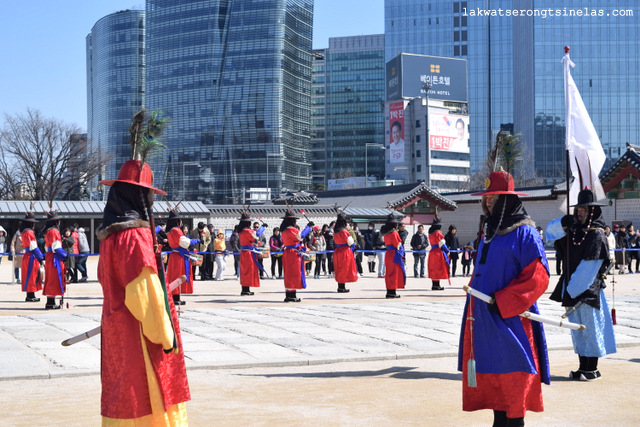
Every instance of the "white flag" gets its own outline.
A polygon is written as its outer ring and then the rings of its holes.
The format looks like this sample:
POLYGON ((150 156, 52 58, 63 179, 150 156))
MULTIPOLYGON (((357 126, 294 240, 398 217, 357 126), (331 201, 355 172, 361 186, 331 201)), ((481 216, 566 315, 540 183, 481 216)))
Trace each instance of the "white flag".
POLYGON ((604 164, 606 157, 598 136, 570 72, 569 65, 573 68, 574 64, 566 53, 563 59, 566 115, 566 148, 569 152, 571 173, 574 179, 570 189, 570 204, 576 204, 579 191, 583 190, 585 186, 592 190, 596 200, 601 200, 606 197, 598 176, 604 164), (582 189, 580 184, 582 180, 582 189))

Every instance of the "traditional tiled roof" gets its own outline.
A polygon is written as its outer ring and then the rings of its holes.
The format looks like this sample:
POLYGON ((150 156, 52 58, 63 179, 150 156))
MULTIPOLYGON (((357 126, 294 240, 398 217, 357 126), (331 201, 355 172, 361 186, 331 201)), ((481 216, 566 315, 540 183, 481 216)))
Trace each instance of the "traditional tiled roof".
MULTIPOLYGON (((53 201, 53 209, 57 210, 61 218, 101 218, 106 204, 104 201, 53 201)), ((10 218, 19 219, 23 217, 25 213, 29 211, 32 201, 0 201, 0 218, 10 218)), ((209 212, 205 205, 200 202, 186 202, 182 201, 180 205, 179 209, 183 217, 188 218, 208 216, 209 212)), ((174 206, 179 202, 174 202, 154 201, 154 211, 155 216, 168 215, 169 205, 174 206)), ((33 212, 37 218, 44 218, 47 211, 49 211, 49 206, 47 201, 34 201, 33 212)))
POLYGON ((430 188, 423 182, 419 184, 407 184, 391 186, 326 191, 317 193, 319 203, 327 205, 334 204, 340 207, 348 206, 351 208, 371 208, 386 209, 388 205, 395 209, 401 209, 408 204, 418 198, 424 198, 438 205, 440 209, 447 210, 454 210, 456 206, 455 202, 441 195, 436 191, 430 188))
POLYGON ((301 191, 302 192, 290 192, 280 195, 272 200, 272 203, 276 205, 284 205, 294 203, 298 205, 303 204, 303 205, 316 204, 319 202, 315 194, 305 192, 301 191))
POLYGON ((601 181, 604 191, 608 192, 615 188, 620 182, 631 175, 636 177, 636 179, 640 179, 640 146, 632 145, 627 142, 627 151, 603 174, 601 174, 601 181))

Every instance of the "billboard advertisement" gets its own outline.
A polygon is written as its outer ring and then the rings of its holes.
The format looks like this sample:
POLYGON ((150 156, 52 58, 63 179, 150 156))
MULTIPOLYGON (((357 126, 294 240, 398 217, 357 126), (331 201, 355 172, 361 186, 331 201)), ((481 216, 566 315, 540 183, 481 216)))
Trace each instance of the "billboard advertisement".
POLYGON ((402 81, 400 55, 386 63, 386 101, 392 101, 397 100, 402 98, 401 89, 402 85, 402 81))
POLYGON ((389 103, 389 147, 388 145, 390 163, 402 163, 405 159, 405 142, 404 137, 405 133, 404 110, 404 101, 389 103))
POLYGON ((467 61, 463 59, 458 59, 421 55, 403 54, 386 63, 387 101, 391 101, 404 98, 424 97, 428 89, 428 97, 433 99, 462 102, 468 102, 467 61))
POLYGON ((440 113, 433 113, 429 112, 429 142, 431 150, 437 150, 464 153, 469 153, 469 136, 468 132, 469 120, 468 116, 440 113))

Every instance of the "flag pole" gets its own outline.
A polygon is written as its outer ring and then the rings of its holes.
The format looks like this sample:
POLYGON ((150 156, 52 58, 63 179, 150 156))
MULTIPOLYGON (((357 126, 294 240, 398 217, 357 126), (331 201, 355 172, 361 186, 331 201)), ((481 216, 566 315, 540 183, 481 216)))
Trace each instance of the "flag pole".
MULTIPOLYGON (((568 45, 564 47, 565 57, 563 60, 563 69, 565 98, 565 141, 566 163, 566 170, 565 174, 567 195, 566 196, 566 207, 567 215, 570 215, 570 179, 571 175, 570 166, 569 141, 569 136, 571 119, 570 114, 570 101, 568 85, 569 61, 570 63, 569 54, 570 48, 568 45)), ((566 234, 566 243, 564 259, 565 282, 568 280, 570 256, 569 257, 570 247, 570 241, 568 231, 566 234)))
POLYGON ((565 141, 566 163, 566 174, 565 172, 567 195, 567 199, 566 203, 567 215, 570 215, 570 179, 571 175, 570 168, 569 145, 569 140, 571 121, 570 113, 571 114, 569 91, 568 84, 569 62, 570 62, 569 55, 570 47, 565 45, 564 49, 565 57, 563 61, 564 93, 565 91, 565 141))

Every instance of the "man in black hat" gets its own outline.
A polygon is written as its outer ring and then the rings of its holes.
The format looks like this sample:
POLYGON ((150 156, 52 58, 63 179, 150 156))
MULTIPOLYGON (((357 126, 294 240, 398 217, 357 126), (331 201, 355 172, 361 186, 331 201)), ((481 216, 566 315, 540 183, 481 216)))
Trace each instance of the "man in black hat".
POLYGON ((42 290, 42 282, 39 273, 40 264, 44 258, 37 244, 35 233, 33 229, 34 225, 37 221, 33 213, 29 212, 22 221, 20 227, 22 243, 25 254, 22 259, 21 270, 22 268, 22 291, 26 293, 26 302, 39 302, 40 298, 35 297, 35 292, 42 290))
POLYGON ((336 246, 333 258, 334 265, 335 279, 338 284, 337 292, 342 293, 346 293, 350 290, 345 288, 346 283, 352 283, 357 281, 357 270, 355 260, 355 242, 350 233, 351 226, 345 213, 339 213, 336 222, 334 232, 334 238, 336 246))
POLYGON ((180 287, 175 289, 172 293, 172 297, 176 305, 184 305, 185 301, 181 299, 181 294, 193 294, 193 282, 194 278, 192 266, 192 260, 189 248, 202 242, 197 238, 191 239, 185 235, 181 229, 182 225, 182 220, 175 208, 169 212, 167 224, 168 234, 168 242, 172 251, 169 255, 167 265, 166 277, 169 284, 185 274, 187 279, 180 287))
POLYGON ((569 229, 567 237, 569 241, 567 262, 559 282, 550 298, 559 302, 571 312, 568 317, 569 321, 585 325, 587 329, 580 331, 571 331, 574 350, 579 356, 579 369, 570 373, 570 379, 588 381, 599 379, 601 375, 597 367, 599 358, 617 351, 611 315, 604 292, 606 272, 610 263, 608 243, 604 231, 605 223, 602 215, 601 204, 596 202, 593 194, 588 188, 579 193, 573 216, 575 225, 569 229))
POLYGON ((309 222, 304 230, 300 231, 296 225, 297 218, 294 212, 288 208, 280 226, 284 246, 283 257, 283 265, 284 281, 286 296, 284 302, 300 302, 300 298, 296 294, 297 290, 306 288, 306 281, 303 261, 305 248, 300 244, 315 224, 313 222, 309 222))
POLYGON ((58 296, 63 297, 66 289, 66 285, 64 276, 65 268, 64 261, 66 261, 68 256, 66 252, 62 249, 62 239, 59 230, 60 219, 56 210, 50 210, 47 214, 45 237, 46 252, 45 261, 45 281, 43 293, 47 298, 45 309, 60 309, 61 305, 56 304, 55 297, 58 296))

